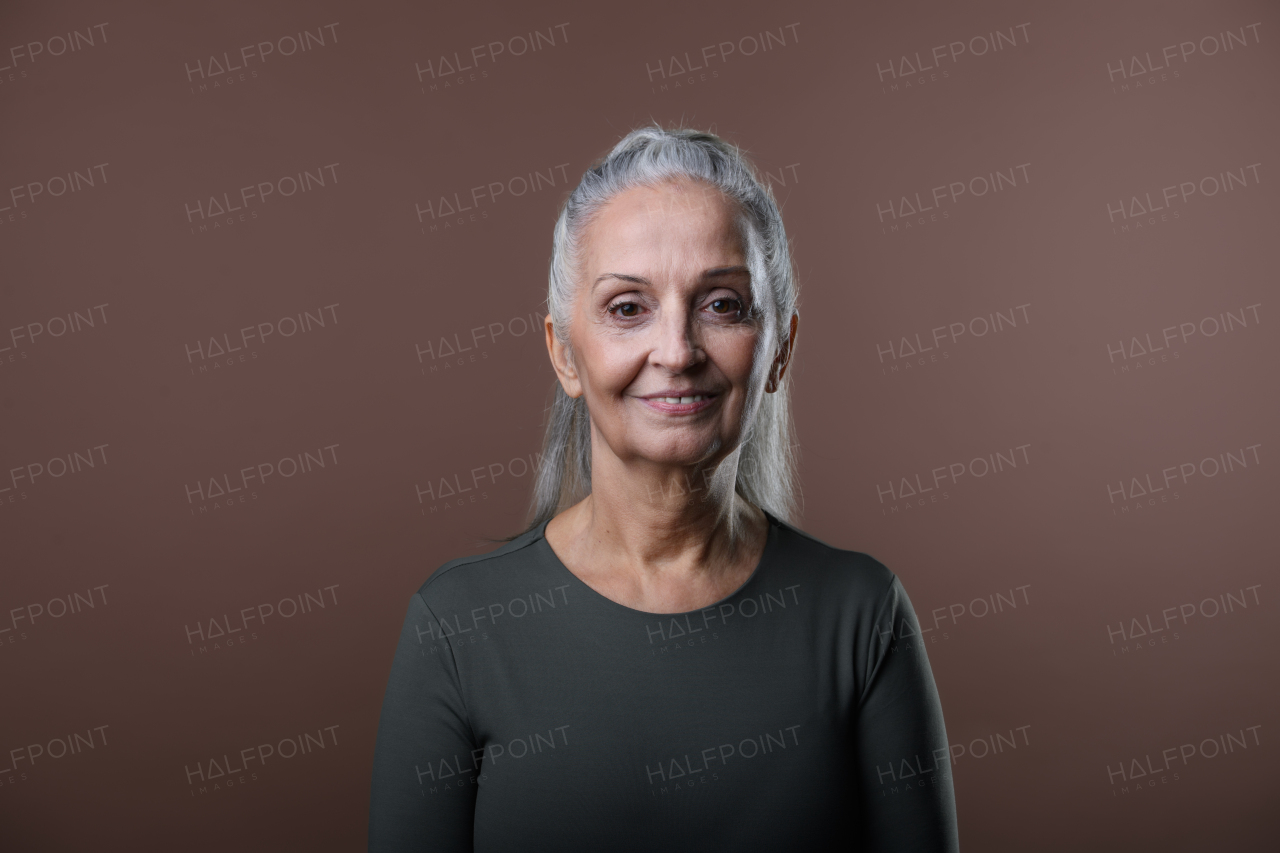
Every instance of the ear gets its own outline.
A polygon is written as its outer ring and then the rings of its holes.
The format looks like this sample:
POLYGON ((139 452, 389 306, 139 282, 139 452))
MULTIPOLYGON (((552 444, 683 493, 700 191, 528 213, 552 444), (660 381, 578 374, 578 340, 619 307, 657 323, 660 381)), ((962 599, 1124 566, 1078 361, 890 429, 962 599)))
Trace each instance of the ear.
POLYGON ((571 350, 559 340, 555 333, 552 317, 549 313, 544 320, 544 328, 549 355, 559 381, 566 394, 573 399, 582 395, 582 386, 572 360, 571 350))
POLYGON ((798 312, 794 312, 790 319, 788 337, 780 348, 771 366, 770 372, 766 382, 765 391, 770 394, 777 390, 788 366, 793 349, 798 325, 798 312))

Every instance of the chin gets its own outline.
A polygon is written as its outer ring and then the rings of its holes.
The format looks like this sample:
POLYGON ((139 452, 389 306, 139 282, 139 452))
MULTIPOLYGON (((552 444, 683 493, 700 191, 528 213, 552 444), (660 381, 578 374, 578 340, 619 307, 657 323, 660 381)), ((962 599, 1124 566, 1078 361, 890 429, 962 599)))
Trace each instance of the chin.
POLYGON ((689 466, 703 464, 717 455, 717 450, 726 446, 733 446, 719 440, 677 441, 673 442, 670 436, 666 435, 645 443, 643 447, 637 448, 637 455, 651 462, 662 464, 689 466))

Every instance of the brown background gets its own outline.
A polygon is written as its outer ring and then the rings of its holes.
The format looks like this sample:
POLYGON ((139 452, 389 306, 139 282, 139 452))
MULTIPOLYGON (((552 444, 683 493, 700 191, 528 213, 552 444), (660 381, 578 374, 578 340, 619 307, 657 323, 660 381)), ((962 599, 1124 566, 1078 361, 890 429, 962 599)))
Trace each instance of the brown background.
POLYGON ((520 333, 541 308, 553 217, 567 189, 563 179, 515 198, 513 177, 562 166, 571 181, 630 128, 652 120, 709 128, 741 144, 772 177, 799 263, 802 314, 794 372, 806 530, 833 544, 874 554, 901 576, 925 625, 953 745, 1023 728, 1018 747, 955 763, 961 835, 966 850, 1263 850, 1276 838, 1276 493, 1268 484, 1276 438, 1276 148, 1280 95, 1275 6, 1259 2, 905 3, 839 10, 826 3, 475 4, 6 2, 0 16, 0 332, 0 630, 0 840, 7 849, 349 850, 362 848, 376 719, 406 599, 434 568, 522 525, 530 480, 518 461, 537 452, 552 376, 540 334, 520 333), (334 726, 325 747, 227 779, 189 782, 186 769, 252 746, 334 726), (325 185, 205 221, 186 212, 214 196, 335 163, 325 185), (1017 466, 900 501, 901 480, 1025 445, 1017 466), (1111 770, 1253 726, 1247 746, 1121 784, 1111 770), (188 497, 198 484, 307 452, 327 463, 214 500, 188 497), (415 68, 537 30, 556 43, 437 80, 415 68), (197 353, 242 328, 322 309, 328 323, 211 359, 197 353), (187 633, 324 587, 325 606, 202 642, 187 633), (1231 451, 1249 462, 1131 501, 1132 482, 1231 451), (934 188, 1023 165, 1015 185, 899 217, 934 188), (1245 324, 1138 356, 1130 341, 1249 307, 1245 324), (901 340, 1000 311, 1004 327, 906 357, 901 340), (496 181, 514 189, 454 218, 435 219, 415 209, 496 181), (1164 188, 1230 171, 1247 181, 1137 215, 1164 188), (934 48, 1001 30, 1003 48, 910 72, 934 48), (418 491, 491 464, 508 472, 445 505, 418 491), (201 79, 211 60, 263 41, 283 46, 264 61, 201 79), (1133 622, 1185 604, 1197 615, 1133 641, 1133 622), (56 457, 92 449, 95 466, 13 482, 56 457), (97 740, 77 754, 12 761, 75 731, 97 740), (744 49, 684 75, 663 75, 722 41, 744 49), (53 197, 53 177, 102 165, 94 185, 53 197), (503 333, 449 359, 440 348, 493 323, 503 333), (77 591, 97 603, 59 617, 32 614, 77 591), (1018 589, 1019 606, 981 615, 981 599, 1018 589), (284 37, 305 30, 326 41, 287 57, 284 37), (58 337, 53 317, 79 313, 97 320, 58 337), (53 55, 71 30, 95 42, 53 55), (1186 41, 1196 52, 1144 68, 1186 41), (744 55, 765 30, 772 49, 744 55))

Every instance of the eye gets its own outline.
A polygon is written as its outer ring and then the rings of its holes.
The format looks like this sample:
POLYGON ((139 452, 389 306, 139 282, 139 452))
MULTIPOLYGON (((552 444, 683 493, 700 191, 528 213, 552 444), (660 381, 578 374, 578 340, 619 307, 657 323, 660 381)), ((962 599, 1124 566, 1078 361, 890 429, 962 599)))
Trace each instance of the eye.
POLYGON ((636 302, 619 302, 609 306, 607 310, 609 313, 626 317, 633 317, 638 314, 640 307, 636 302))
POLYGON ((724 315, 731 313, 740 313, 742 308, 742 304, 741 300, 730 298, 719 298, 709 303, 713 313, 724 315))

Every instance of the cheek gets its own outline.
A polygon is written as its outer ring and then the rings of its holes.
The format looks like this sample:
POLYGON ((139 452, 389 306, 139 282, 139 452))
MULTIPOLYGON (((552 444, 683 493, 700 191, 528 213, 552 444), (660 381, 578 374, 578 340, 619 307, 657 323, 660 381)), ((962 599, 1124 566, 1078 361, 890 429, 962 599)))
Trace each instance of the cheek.
POLYGON ((585 352, 586 375, 591 386, 598 390, 619 391, 631 384, 643 364, 646 350, 642 345, 616 338, 592 342, 590 350, 585 352))
POLYGON ((757 336, 753 333, 726 334, 722 340, 716 342, 716 347, 712 354, 717 364, 725 375, 735 381, 744 383, 749 379, 753 361, 753 353, 757 336))

